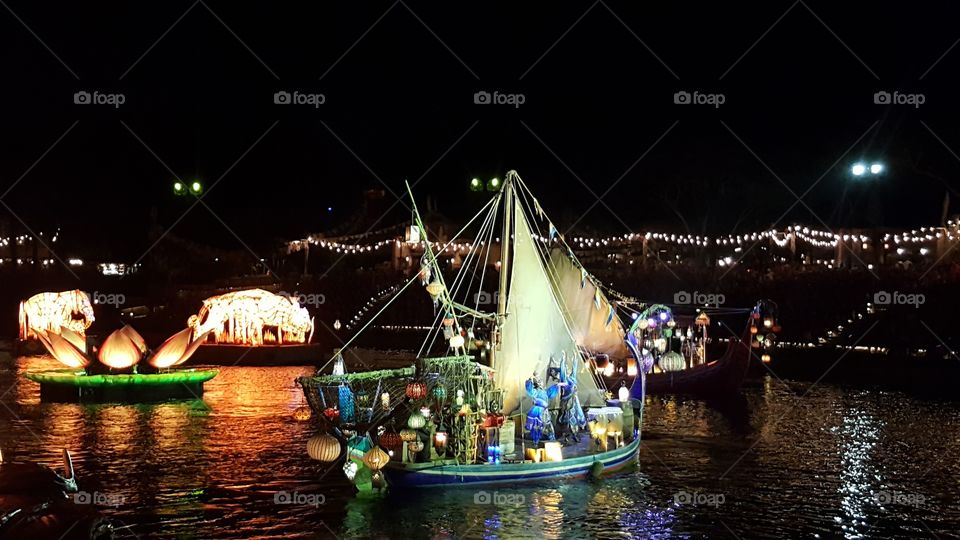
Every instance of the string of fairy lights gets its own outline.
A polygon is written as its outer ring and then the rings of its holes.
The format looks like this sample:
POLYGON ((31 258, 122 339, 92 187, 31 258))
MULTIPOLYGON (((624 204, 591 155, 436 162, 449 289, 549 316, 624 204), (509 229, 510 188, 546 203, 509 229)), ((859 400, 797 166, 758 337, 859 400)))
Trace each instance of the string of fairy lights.
MULTIPOLYGON (((743 251, 743 247, 768 240, 778 247, 785 248, 793 241, 816 249, 836 249, 840 243, 866 251, 874 249, 875 240, 864 234, 838 233, 795 225, 782 230, 772 229, 750 233, 714 237, 697 235, 655 232, 633 233, 604 237, 574 236, 566 242, 571 248, 581 251, 621 248, 651 242, 659 246, 668 245, 679 247, 705 247, 716 246, 733 248, 730 258, 743 251)), ((960 240, 960 221, 951 221, 944 227, 923 227, 897 233, 885 233, 881 238, 883 252, 906 255, 908 245, 932 243, 942 240, 953 242, 960 240)), ((424 243, 396 238, 386 238, 370 243, 350 243, 343 238, 329 239, 310 237, 288 242, 288 252, 300 251, 307 245, 340 254, 359 254, 373 252, 385 248, 396 249, 424 243)), ((464 254, 483 247, 483 243, 459 242, 455 241, 450 243, 432 242, 431 247, 444 252, 464 254)), ((919 255, 926 255, 932 250, 928 247, 922 247, 919 255)), ((549 242, 549 238, 534 236, 543 243, 549 242)))
POLYGON ((360 323, 364 320, 366 314, 380 302, 396 293, 401 287, 403 283, 399 283, 379 291, 369 298, 365 303, 349 321, 345 325, 347 330, 352 330, 354 326, 360 323))

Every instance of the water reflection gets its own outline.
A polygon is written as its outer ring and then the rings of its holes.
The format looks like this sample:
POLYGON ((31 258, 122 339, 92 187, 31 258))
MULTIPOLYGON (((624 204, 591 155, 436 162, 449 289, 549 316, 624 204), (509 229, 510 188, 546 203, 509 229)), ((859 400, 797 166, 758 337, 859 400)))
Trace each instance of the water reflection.
POLYGON ((486 499, 470 488, 356 497, 338 469, 325 476, 324 466, 305 457, 304 444, 317 426, 292 420, 290 414, 303 400, 293 380, 311 368, 225 368, 207 386, 203 400, 145 405, 41 404, 38 385, 18 377, 23 370, 58 367, 50 359, 24 358, 11 369, 0 367, 0 389, 11 389, 0 398, 0 445, 8 456, 24 456, 58 467, 60 447, 74 450, 82 488, 112 495, 120 506, 103 509, 141 537, 229 538, 242 537, 564 538, 783 537, 919 537, 932 531, 943 538, 960 529, 960 464, 954 457, 960 450, 960 407, 957 403, 919 401, 898 393, 854 391, 832 386, 768 380, 764 387, 747 389, 739 400, 717 403, 672 397, 648 399, 638 468, 597 483, 582 481, 490 488, 486 499), (324 505, 277 505, 274 496, 281 491, 324 496, 324 505), (923 504, 877 504, 877 491, 924 496, 923 504), (683 503, 676 496, 681 492, 724 496, 717 505, 683 503))

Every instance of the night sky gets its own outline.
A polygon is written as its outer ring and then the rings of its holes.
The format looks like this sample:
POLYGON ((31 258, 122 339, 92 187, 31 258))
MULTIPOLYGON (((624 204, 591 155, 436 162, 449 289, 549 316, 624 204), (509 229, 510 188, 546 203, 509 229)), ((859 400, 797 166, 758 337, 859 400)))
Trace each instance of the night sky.
MULTIPOLYGON (((0 64, 3 68, 0 171, 6 227, 15 233, 61 227, 66 238, 97 238, 96 247, 134 258, 145 249, 153 208, 159 225, 180 237, 233 250, 244 243, 259 249, 343 222, 355 211, 364 189, 386 189, 388 203, 411 181, 421 202, 430 195, 445 215, 461 221, 486 200, 467 188, 470 178, 500 176, 515 168, 540 197, 546 210, 567 226, 577 221, 579 230, 615 233, 651 229, 719 235, 799 222, 820 228, 865 225, 908 227, 939 223, 945 192, 960 188, 960 127, 957 123, 958 8, 950 2, 907 4, 813 2, 697 5, 689 3, 459 3, 443 6, 418 2, 258 3, 255 8, 226 2, 48 4, 6 1, 0 9, 0 64), (172 195, 173 176, 204 181, 208 194, 183 217, 194 200, 172 195), (873 180, 852 180, 848 167, 859 159, 884 161, 888 173, 873 180), (75 92, 122 93, 123 105, 74 104, 75 92), (475 92, 523 94, 523 105, 474 104, 475 92), (274 104, 275 92, 325 95, 323 105, 274 104), (724 95, 722 106, 673 103, 678 92, 724 95), (923 105, 873 103, 878 92, 922 95, 923 105)), ((955 191, 950 213, 960 211, 955 191)))

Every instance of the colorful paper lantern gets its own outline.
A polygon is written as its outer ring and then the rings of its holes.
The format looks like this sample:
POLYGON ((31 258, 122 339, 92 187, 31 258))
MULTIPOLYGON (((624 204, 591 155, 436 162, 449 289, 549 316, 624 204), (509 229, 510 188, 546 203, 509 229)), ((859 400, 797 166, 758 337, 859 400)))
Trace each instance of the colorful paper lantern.
POLYGON ((445 399, 447 395, 447 391, 445 387, 441 384, 437 384, 432 390, 432 395, 436 400, 441 401, 445 399))
POLYGON ((426 395, 426 386, 423 382, 417 381, 409 383, 406 387, 406 396, 413 400, 418 400, 423 399, 426 395))
POLYGON ((674 372, 683 370, 686 366, 686 363, 682 355, 674 351, 669 351, 660 358, 659 363, 660 368, 665 372, 674 372))
POLYGON ((389 462, 390 456, 379 446, 374 446, 363 456, 362 460, 367 467, 374 471, 380 470, 385 464, 389 462))
POLYGON ((319 434, 310 438, 307 442, 307 453, 313 459, 323 462, 333 462, 339 457, 341 449, 340 441, 328 434, 319 434))
POLYGON ((455 349, 463 347, 465 343, 464 337, 460 334, 454 334, 449 340, 450 347, 455 349))
POLYGON ((710 322, 710 318, 705 312, 701 312, 695 319, 695 324, 700 327, 709 326, 710 322))
POLYGON ((414 413, 410 415, 407 423, 409 428, 415 430, 422 429, 426 424, 426 418, 422 414, 418 413, 414 413))
POLYGON ((295 420, 300 421, 307 421, 311 418, 312 414, 311 409, 307 406, 299 406, 293 411, 292 416, 295 420))
POLYGON ((402 429, 399 435, 403 442, 409 442, 416 441, 418 437, 417 431, 415 429, 411 429, 402 429))
POLYGON ((338 390, 339 406, 339 414, 342 422, 349 423, 354 421, 355 411, 353 394, 350 388, 345 385, 341 385, 338 390))
POLYGON ((378 442, 380 446, 389 451, 396 451, 401 448, 403 441, 400 434, 394 431, 387 431, 379 436, 378 442))

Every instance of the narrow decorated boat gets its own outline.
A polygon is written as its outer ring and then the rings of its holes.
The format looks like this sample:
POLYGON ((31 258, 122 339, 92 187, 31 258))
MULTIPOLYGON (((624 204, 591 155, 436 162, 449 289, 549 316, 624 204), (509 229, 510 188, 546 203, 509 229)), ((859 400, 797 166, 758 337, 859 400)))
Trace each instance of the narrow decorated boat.
MULTIPOLYGON (((315 460, 343 464, 344 473, 359 486, 400 488, 517 483, 602 475, 636 464, 642 414, 643 373, 638 374, 640 393, 616 400, 584 351, 598 329, 618 350, 627 351, 623 333, 613 335, 608 324, 585 330, 563 293, 551 252, 558 249, 580 267, 536 199, 514 171, 510 171, 498 192, 455 238, 479 221, 476 240, 450 282, 442 271, 454 265, 443 259, 444 248, 434 252, 414 202, 412 214, 425 250, 420 269, 357 334, 363 331, 404 292, 417 282, 424 286, 434 304, 435 320, 412 365, 398 368, 347 372, 341 353, 336 355, 313 376, 298 379, 308 403, 323 425, 322 432, 308 440, 307 451, 315 460), (483 289, 487 283, 496 285, 492 296, 483 289)), ((594 309, 605 317, 610 305, 598 292, 594 309)))

